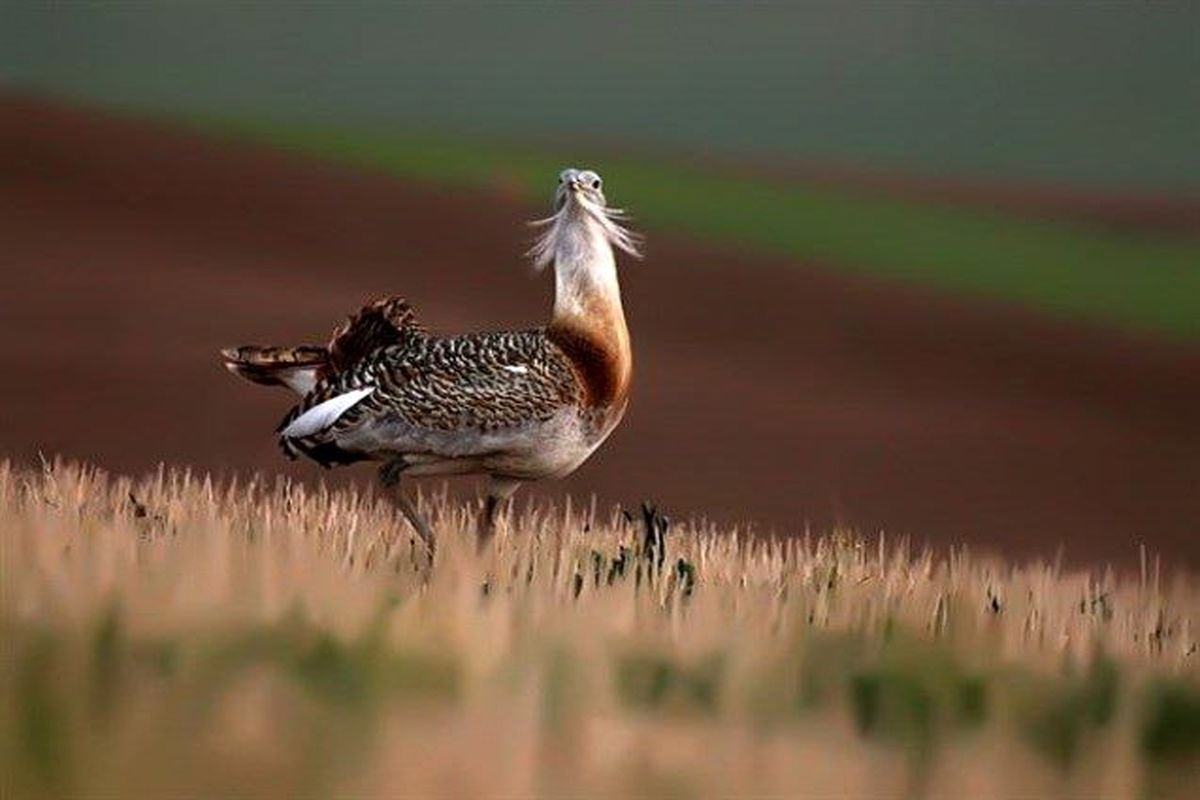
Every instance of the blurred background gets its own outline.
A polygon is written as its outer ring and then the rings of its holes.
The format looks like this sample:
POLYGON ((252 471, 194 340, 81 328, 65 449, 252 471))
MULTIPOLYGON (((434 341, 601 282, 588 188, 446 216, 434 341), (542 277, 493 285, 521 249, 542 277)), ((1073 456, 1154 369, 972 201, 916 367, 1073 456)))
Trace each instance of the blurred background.
POLYGON ((27 464, 54 453, 134 474, 166 461, 221 475, 285 472, 308 481, 369 482, 369 467, 330 473, 280 457, 270 433, 291 399, 235 381, 221 369, 216 351, 227 344, 316 342, 369 296, 405 294, 429 326, 444 332, 538 324, 549 310, 550 276, 534 276, 521 257, 563 165, 590 166, 604 173, 610 201, 629 209, 648 238, 646 260, 620 265, 637 358, 637 390, 623 428, 577 475, 529 495, 631 505, 651 497, 672 513, 787 535, 839 525, 1026 556, 1135 563, 1142 543, 1178 567, 1200 567, 1200 10, 1194 4, 810 3, 747 9, 729 4, 548 4, 6 3, 0 13, 0 333, 0 455, 27 464))

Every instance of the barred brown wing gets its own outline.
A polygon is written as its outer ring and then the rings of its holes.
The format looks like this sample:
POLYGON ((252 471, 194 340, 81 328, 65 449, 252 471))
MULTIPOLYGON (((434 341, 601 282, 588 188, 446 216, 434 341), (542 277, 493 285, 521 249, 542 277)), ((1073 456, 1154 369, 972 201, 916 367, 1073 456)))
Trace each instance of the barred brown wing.
POLYGON ((382 348, 400 344, 411 335, 424 335, 424 329, 416 320, 414 311, 406 300, 398 296, 388 296, 370 302, 336 329, 331 338, 328 348, 331 363, 336 371, 345 370, 370 357, 372 353, 382 348))

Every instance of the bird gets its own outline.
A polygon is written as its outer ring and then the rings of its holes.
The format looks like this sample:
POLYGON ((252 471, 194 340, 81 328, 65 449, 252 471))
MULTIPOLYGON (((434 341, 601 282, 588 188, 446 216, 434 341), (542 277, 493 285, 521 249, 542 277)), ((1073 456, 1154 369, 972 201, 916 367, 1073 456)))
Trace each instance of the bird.
POLYGON ((403 490, 402 478, 479 474, 489 480, 477 534, 480 549, 492 539, 503 507, 523 483, 569 475, 590 457, 621 422, 629 402, 633 377, 632 348, 618 281, 616 251, 641 259, 642 238, 627 227, 625 211, 607 205, 602 177, 591 169, 567 168, 559 174, 551 215, 532 224, 541 229, 527 255, 539 272, 553 266, 555 291, 549 322, 537 328, 441 336, 426 330, 405 298, 394 294, 371 301, 336 328, 326 346, 269 347, 250 345, 222 349, 223 364, 231 372, 254 383, 286 387, 301 396, 276 429, 282 450, 292 459, 303 455, 327 467, 366 461, 379 462, 379 482, 395 491, 397 504, 432 556, 435 549, 435 533, 403 490))

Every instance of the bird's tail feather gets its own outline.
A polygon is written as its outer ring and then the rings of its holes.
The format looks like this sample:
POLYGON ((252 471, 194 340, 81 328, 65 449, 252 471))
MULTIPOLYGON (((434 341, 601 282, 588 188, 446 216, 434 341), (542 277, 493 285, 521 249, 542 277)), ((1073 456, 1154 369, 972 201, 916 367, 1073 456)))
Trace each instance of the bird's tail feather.
POLYGON ((307 394, 330 369, 330 354, 326 348, 315 346, 283 347, 242 346, 223 349, 221 353, 226 367, 230 372, 257 384, 285 386, 301 395, 307 394))

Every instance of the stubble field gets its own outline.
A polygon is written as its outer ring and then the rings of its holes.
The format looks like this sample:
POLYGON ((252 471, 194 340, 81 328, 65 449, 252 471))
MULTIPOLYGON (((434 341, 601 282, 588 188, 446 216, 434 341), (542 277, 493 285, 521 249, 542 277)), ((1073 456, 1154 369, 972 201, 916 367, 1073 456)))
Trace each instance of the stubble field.
POLYGON ((0 726, 6 796, 682 796, 1184 796, 1200 772, 1200 673, 1197 669, 1198 589, 1147 554, 1142 569, 1126 576, 979 559, 964 552, 911 552, 904 542, 859 539, 848 532, 770 541, 672 521, 648 509, 601 510, 518 504, 491 552, 475 553, 472 508, 427 495, 422 501, 442 539, 431 567, 386 498, 290 484, 215 485, 203 477, 166 471, 135 481, 60 463, 36 471, 0 467, 4 716, 0 726))

